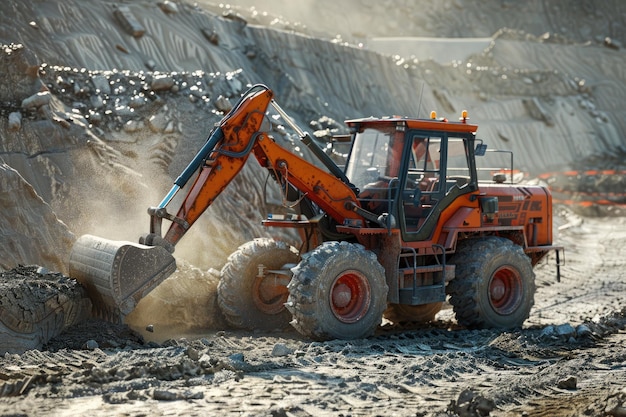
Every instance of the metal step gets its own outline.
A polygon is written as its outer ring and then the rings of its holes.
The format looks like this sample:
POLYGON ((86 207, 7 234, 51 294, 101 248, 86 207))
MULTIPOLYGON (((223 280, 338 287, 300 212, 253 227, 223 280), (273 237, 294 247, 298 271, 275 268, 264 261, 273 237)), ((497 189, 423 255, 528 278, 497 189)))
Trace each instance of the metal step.
POLYGON ((413 274, 415 272, 418 276, 422 273, 434 272, 438 272, 443 271, 444 267, 443 265, 428 265, 424 266, 399 268, 399 272, 405 275, 413 274))
POLYGON ((440 272, 445 269, 445 282, 447 282, 454 278, 455 274, 455 265, 435 265, 419 266, 415 268, 408 267, 398 269, 399 273, 405 275, 412 275, 415 271, 416 277, 423 273, 427 273, 440 272))
POLYGON ((446 299, 445 286, 444 284, 436 284, 434 285, 422 286, 414 288, 403 288, 399 289, 399 298, 400 304, 419 305, 443 301, 446 299))

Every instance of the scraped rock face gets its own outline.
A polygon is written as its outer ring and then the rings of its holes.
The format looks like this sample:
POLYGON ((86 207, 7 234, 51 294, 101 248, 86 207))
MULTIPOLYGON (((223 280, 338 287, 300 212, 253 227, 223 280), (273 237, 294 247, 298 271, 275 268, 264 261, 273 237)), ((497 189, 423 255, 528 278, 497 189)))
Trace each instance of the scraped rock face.
MULTIPOLYGON (((33 173, 32 165, 38 157, 34 154, 45 152, 48 144, 36 140, 26 128, 21 133, 22 115, 17 106, 13 107, 3 108, 3 115, 9 113, 12 117, 3 117, 0 123, 2 156, 0 156, 0 230, 3 240, 0 250, 0 267, 8 269, 21 264, 37 262, 63 272, 66 268, 62 258, 69 255, 69 249, 73 241, 73 235, 68 227, 59 220, 51 206, 41 196, 33 186, 32 182, 51 176, 52 172, 44 170, 33 173)), ((44 87, 38 76, 39 62, 33 53, 18 45, 8 45, 3 48, 0 71, 6 78, 0 86, 0 100, 5 103, 18 104, 25 98, 34 97, 33 101, 44 87)), ((41 130, 52 127, 40 125, 41 130)), ((27 101, 26 106, 33 105, 27 101)))
POLYGON ((0 163, 0 203, 3 207, 0 211, 0 232, 4 241, 0 248, 0 267, 8 269, 19 264, 28 264, 38 259, 39 263, 47 264, 59 271, 64 271, 66 267, 62 256, 69 256, 69 250, 73 241, 74 237, 65 224, 60 221, 47 203, 39 197, 30 184, 15 170, 4 163, 0 163))

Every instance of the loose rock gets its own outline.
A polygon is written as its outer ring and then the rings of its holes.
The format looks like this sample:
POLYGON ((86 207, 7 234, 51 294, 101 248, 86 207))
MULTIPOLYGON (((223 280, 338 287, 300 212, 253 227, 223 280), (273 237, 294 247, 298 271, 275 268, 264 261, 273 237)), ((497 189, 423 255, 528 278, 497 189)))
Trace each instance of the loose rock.
POLYGON ((21 107, 25 109, 32 109, 41 107, 46 104, 50 103, 52 97, 48 91, 43 91, 45 92, 40 92, 27 98, 22 101, 21 107))
POLYGON ((152 90, 157 91, 162 91, 169 90, 173 87, 174 83, 174 79, 170 76, 161 76, 153 79, 151 86, 152 90))
POLYGON ((10 131, 18 131, 21 127, 22 116, 20 112, 12 112, 9 114, 8 121, 8 127, 10 131))
POLYGON ((577 378, 574 376, 569 376, 566 378, 562 379, 558 381, 557 386, 558 388, 572 390, 577 388, 577 378))

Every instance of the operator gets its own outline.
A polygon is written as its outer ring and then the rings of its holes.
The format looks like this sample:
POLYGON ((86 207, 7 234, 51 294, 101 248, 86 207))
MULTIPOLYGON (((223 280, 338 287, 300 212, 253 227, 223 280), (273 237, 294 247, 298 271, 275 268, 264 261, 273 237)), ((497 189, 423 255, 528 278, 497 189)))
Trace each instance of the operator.
POLYGON ((393 190, 390 191, 389 186, 391 181, 395 180, 395 186, 397 187, 397 181, 400 167, 402 160, 402 152, 405 141, 402 132, 398 132, 390 138, 385 169, 383 175, 379 175, 376 180, 364 186, 359 195, 359 199, 366 210, 379 215, 385 213, 389 213, 389 200, 394 198, 394 194, 393 190))

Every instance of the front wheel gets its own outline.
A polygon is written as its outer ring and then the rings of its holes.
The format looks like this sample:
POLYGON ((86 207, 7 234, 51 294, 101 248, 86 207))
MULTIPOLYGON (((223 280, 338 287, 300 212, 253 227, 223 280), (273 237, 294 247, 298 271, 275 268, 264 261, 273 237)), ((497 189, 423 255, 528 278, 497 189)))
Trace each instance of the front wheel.
POLYGON ((458 323, 467 327, 492 328, 513 328, 521 326, 528 317, 534 303, 535 283, 535 276, 530 259, 520 246, 505 238, 493 237, 470 239, 460 242, 452 261, 456 266, 455 277, 448 285, 447 289, 458 323))
POLYGON ((276 241, 266 238, 260 238, 246 243, 239 247, 237 251, 230 255, 226 264, 223 268, 217 290, 218 303, 228 323, 234 327, 248 329, 273 330, 287 327, 292 315, 284 307, 288 295, 286 286, 273 276, 260 273, 260 270, 277 270, 288 264, 296 264, 300 258, 297 250, 284 242, 276 241))
POLYGON ((366 250, 362 245, 345 242, 326 242, 304 256, 301 262, 292 269, 293 276, 288 286, 289 294, 287 305, 293 316, 292 324, 301 334, 316 340, 341 339, 354 339, 370 336, 380 324, 387 302, 388 288, 385 277, 385 272, 374 253, 366 250))

